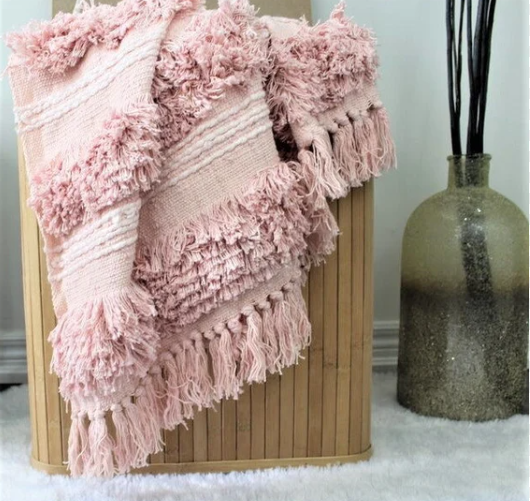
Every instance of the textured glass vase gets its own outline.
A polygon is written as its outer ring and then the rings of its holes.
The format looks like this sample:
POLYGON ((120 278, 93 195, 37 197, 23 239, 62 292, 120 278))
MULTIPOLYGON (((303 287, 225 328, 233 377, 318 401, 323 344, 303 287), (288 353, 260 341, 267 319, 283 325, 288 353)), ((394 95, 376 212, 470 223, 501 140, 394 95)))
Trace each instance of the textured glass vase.
POLYGON ((481 421, 508 417, 521 411, 525 394, 528 341, 528 221, 516 205, 488 186, 490 155, 449 157, 449 177, 448 188, 424 201, 409 218, 405 231, 402 252, 401 314, 400 323, 398 375, 398 401, 404 406, 420 414, 460 420, 481 421))

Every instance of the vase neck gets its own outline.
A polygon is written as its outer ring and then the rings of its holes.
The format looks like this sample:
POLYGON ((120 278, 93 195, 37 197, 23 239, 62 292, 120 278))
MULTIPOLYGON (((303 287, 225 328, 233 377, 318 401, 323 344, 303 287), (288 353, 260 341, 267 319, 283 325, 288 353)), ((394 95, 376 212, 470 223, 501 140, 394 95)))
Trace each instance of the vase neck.
POLYGON ((449 165, 449 169, 448 188, 477 187, 488 187, 489 183, 489 173, 491 156, 486 154, 465 156, 465 155, 448 157, 449 165))

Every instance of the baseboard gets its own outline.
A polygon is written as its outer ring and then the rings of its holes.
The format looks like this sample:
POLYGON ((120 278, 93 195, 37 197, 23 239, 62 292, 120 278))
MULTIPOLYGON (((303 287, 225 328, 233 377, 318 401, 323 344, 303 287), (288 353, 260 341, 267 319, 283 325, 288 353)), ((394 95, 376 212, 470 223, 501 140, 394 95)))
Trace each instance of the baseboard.
MULTIPOLYGON (((20 330, 4 332, 0 330, 0 384, 15 384, 27 382, 27 368, 24 331, 20 330)), ((373 365, 374 369, 378 369, 391 368, 397 366, 398 328, 399 324, 398 321, 375 321, 374 326, 373 353, 373 365)))
POLYGON ((0 384, 18 384, 27 382, 27 367, 25 343, 25 334, 23 330, 16 330, 14 331, 0 331, 0 384))
POLYGON ((398 350, 398 341, 399 323, 398 319, 393 321, 375 321, 374 324, 373 351, 373 368, 377 370, 378 369, 392 368, 397 366, 398 350))

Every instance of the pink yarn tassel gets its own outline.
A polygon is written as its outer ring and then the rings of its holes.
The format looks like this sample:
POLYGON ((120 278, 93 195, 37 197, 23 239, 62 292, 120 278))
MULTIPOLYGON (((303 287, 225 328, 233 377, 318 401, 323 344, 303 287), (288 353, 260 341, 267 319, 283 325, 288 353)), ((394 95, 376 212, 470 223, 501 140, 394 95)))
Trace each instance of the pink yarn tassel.
POLYGON ((171 353, 167 352, 161 356, 161 362, 165 371, 167 380, 167 397, 166 406, 163 415, 163 427, 167 429, 172 429, 177 425, 183 422, 184 420, 181 397, 180 395, 181 391, 178 374, 178 369, 174 358, 171 353))
POLYGON ((114 453, 118 472, 123 473, 127 472, 135 461, 136 453, 136 445, 129 429, 129 423, 121 405, 117 404, 111 408, 113 422, 115 430, 115 448, 114 453))
POLYGON ((149 294, 135 283, 130 286, 111 294, 93 299, 71 309, 62 316, 49 338, 54 349, 51 367, 61 379, 60 386, 61 394, 67 398, 77 395, 82 390, 84 396, 96 395, 100 396, 111 395, 123 381, 137 380, 145 375, 156 359, 159 336, 154 327, 154 316, 156 312, 149 294))
POLYGON ((234 347, 232 343, 232 334, 224 324, 219 330, 221 331, 210 341, 208 350, 212 361, 212 367, 214 378, 214 387, 216 399, 229 398, 237 398, 240 390, 240 387, 236 372, 237 367, 234 355, 234 347))
POLYGON ((371 114, 379 144, 379 156, 378 154, 379 164, 378 166, 380 171, 388 169, 396 166, 396 159, 395 146, 391 136, 390 126, 388 114, 386 110, 381 103, 376 103, 370 113, 371 114))
POLYGON ((266 358, 267 370, 271 373, 281 372, 281 363, 280 349, 277 334, 274 323, 274 319, 272 309, 271 302, 267 300, 257 304, 262 317, 263 335, 263 341, 267 347, 266 358))
POLYGON ((73 476, 80 476, 83 472, 85 464, 89 456, 89 451, 88 432, 84 417, 77 413, 72 418, 68 442, 68 468, 73 476))
POLYGON ((241 352, 241 373, 240 377, 245 381, 249 383, 256 382, 264 382, 266 377, 266 346, 261 339, 263 326, 261 318, 259 314, 252 306, 242 311, 246 318, 246 336, 245 343, 241 352))
POLYGON ((374 175, 378 175, 377 162, 378 147, 377 138, 373 123, 367 113, 355 115, 353 119, 353 127, 356 149, 360 159, 358 166, 358 176, 360 181, 364 182, 368 180, 374 175))
POLYGON ((135 404, 137 408, 141 432, 148 454, 155 454, 163 449, 163 442, 161 432, 161 423, 159 417, 159 404, 153 383, 154 379, 152 375, 148 374, 144 380, 143 385, 138 388, 136 394, 136 400, 135 404))
POLYGON ((333 150, 337 165, 341 175, 351 187, 356 187, 361 186, 358 170, 360 163, 360 157, 356 150, 354 135, 354 130, 352 124, 348 123, 339 127, 337 132, 333 136, 333 150))
POLYGON ((135 444, 135 454, 134 459, 131 463, 131 467, 135 467, 138 468, 147 465, 147 457, 150 453, 151 448, 148 438, 144 434, 143 425, 142 427, 143 419, 136 404, 130 399, 125 399, 122 403, 124 413, 126 417, 128 425, 128 432, 135 444))
POLYGON ((90 463, 85 465, 83 474, 91 476, 110 477, 114 474, 114 465, 113 454, 114 444, 109 434, 103 411, 96 411, 96 413, 90 422, 88 432, 88 438, 90 445, 90 463))

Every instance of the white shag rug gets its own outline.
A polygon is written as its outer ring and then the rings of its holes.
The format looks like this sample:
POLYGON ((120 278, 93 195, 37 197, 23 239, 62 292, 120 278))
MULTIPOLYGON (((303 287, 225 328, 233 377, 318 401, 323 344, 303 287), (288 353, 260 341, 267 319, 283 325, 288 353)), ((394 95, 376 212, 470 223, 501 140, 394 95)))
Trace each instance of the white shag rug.
POLYGON ((369 462, 321 468, 312 467, 223 474, 160 475, 156 476, 134 475, 105 480, 87 480, 47 475, 33 470, 28 463, 30 436, 26 387, 14 387, 0 394, 0 499, 7 501, 269 501, 435 501, 525 501, 529 499, 528 471, 528 416, 516 416, 506 421, 475 424, 420 417, 400 407, 395 398, 395 373, 374 374, 373 433, 374 456, 369 462))

